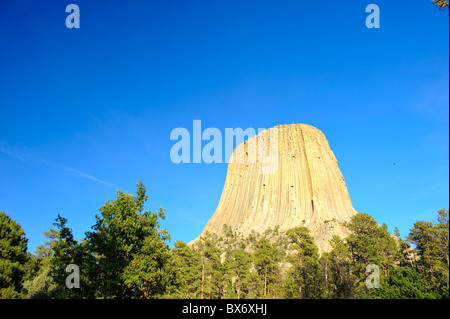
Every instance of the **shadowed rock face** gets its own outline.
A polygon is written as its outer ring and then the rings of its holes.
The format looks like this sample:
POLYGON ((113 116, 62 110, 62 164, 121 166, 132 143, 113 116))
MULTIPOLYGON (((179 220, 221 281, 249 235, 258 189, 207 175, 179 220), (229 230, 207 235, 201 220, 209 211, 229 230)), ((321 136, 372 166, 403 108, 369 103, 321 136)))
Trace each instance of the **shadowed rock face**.
POLYGON ((225 183, 220 201, 214 214, 207 224, 202 234, 208 231, 220 234, 225 223, 245 235, 253 230, 261 232, 270 227, 278 226, 281 232, 297 226, 304 226, 309 229, 321 253, 331 248, 328 242, 332 235, 343 237, 348 236, 348 231, 342 224, 350 219, 356 212, 352 205, 343 176, 340 171, 335 157, 323 133, 318 129, 306 124, 294 124, 277 126, 260 133, 241 144, 235 149, 229 163, 225 183))

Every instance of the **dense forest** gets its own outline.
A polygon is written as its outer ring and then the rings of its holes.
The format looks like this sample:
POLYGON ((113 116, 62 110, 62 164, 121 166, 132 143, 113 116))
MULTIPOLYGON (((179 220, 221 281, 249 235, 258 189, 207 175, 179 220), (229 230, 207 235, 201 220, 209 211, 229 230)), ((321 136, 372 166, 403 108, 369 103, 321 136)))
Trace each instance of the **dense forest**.
POLYGON ((165 210, 161 209, 156 213, 143 210, 147 199, 145 186, 139 182, 136 195, 119 192, 116 200, 108 201, 102 207, 91 230, 79 242, 75 239, 66 219, 58 214, 54 224, 45 234, 48 241, 33 254, 27 253, 27 238, 21 226, 4 212, 0 212, 0 298, 192 298, 203 299, 237 298, 241 299, 278 298, 332 299, 349 298, 382 298, 389 299, 412 298, 449 298, 449 252, 448 241, 449 231, 448 210, 438 210, 437 221, 417 221, 403 240, 396 227, 392 235, 384 223, 381 227, 369 214, 357 213, 345 226, 352 232, 348 238, 332 237, 332 251, 320 255, 307 227, 297 227, 282 233, 276 227, 261 234, 255 232, 245 236, 224 225, 223 235, 208 234, 191 245, 176 240, 171 249, 169 232, 161 228, 159 221, 165 218, 165 210), (366 284, 369 276, 368 265, 376 265, 379 270, 379 286, 370 288, 366 284))

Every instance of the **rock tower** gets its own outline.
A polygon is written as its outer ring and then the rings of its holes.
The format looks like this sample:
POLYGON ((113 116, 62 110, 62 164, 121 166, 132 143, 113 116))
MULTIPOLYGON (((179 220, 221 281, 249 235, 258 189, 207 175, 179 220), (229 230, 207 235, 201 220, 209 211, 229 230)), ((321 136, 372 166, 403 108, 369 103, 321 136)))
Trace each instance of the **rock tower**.
POLYGON ((317 128, 304 124, 279 125, 264 131, 242 143, 234 151, 229 163, 224 188, 217 208, 201 234, 207 231, 221 234, 224 223, 245 235, 253 230, 261 232, 270 227, 278 226, 281 232, 297 226, 304 226, 308 228, 320 252, 329 251, 331 247, 328 242, 332 235, 347 236, 349 231, 342 225, 357 213, 352 205, 347 188, 336 158, 332 151, 324 134, 317 128))

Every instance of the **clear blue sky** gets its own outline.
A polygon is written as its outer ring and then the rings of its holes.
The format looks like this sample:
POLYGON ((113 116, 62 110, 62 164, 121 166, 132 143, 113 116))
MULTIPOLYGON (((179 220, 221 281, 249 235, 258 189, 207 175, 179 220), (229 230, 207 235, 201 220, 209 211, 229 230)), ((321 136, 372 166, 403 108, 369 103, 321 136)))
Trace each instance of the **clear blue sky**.
POLYGON ((416 220, 435 220, 438 209, 449 207, 449 16, 434 7, 429 0, 401 1, 360 0, 350 1, 174 1, 60 1, 2 0, 0 4, 0 208, 21 224, 29 239, 29 252, 44 242, 43 232, 49 229, 58 213, 66 217, 78 240, 94 223, 98 208, 115 197, 117 189, 135 194, 135 184, 142 179, 150 197, 145 209, 155 211, 161 206, 168 211, 162 225, 171 232, 173 240, 189 241, 198 236, 218 205, 226 174, 226 164, 173 164, 170 159, 170 132, 177 127, 191 128, 193 119, 201 119, 203 128, 268 128, 279 124, 306 123, 323 130, 338 161, 356 210, 371 214, 380 223, 386 222, 392 232, 396 225, 404 237, 416 220), (381 23, 379 30, 365 28, 366 6, 371 3, 379 4, 381 23), (76 3, 80 9, 80 29, 66 29, 66 5, 76 3))

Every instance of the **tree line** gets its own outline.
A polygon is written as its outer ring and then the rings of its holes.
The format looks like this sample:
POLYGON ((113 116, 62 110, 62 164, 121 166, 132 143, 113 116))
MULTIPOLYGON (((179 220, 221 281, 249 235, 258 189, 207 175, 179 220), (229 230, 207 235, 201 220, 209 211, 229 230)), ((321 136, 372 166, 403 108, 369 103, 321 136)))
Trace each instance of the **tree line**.
POLYGON ((58 214, 52 228, 44 234, 48 242, 37 248, 34 254, 27 252, 27 238, 21 226, 4 212, 0 212, 0 298, 163 298, 232 299, 295 298, 316 299, 367 298, 400 299, 405 298, 426 299, 449 298, 449 256, 448 239, 449 231, 448 210, 438 210, 437 222, 417 221, 403 240, 397 228, 392 235, 384 223, 381 227, 369 214, 357 213, 345 225, 352 233, 346 238, 333 237, 330 241, 331 251, 320 254, 307 228, 298 226, 282 233, 276 226, 261 233, 253 232, 244 236, 225 224, 221 235, 208 233, 189 245, 179 240, 169 247, 170 233, 161 227, 159 221, 165 218, 165 210, 161 208, 156 212, 144 211, 144 204, 148 198, 144 184, 138 182, 136 196, 118 191, 117 199, 104 203, 96 217, 96 222, 80 241, 75 239, 66 219, 58 214), (379 271, 379 288, 367 288, 367 265, 375 265, 379 271), (67 265, 77 265, 79 288, 68 288, 67 282, 69 274, 66 270, 67 265))

